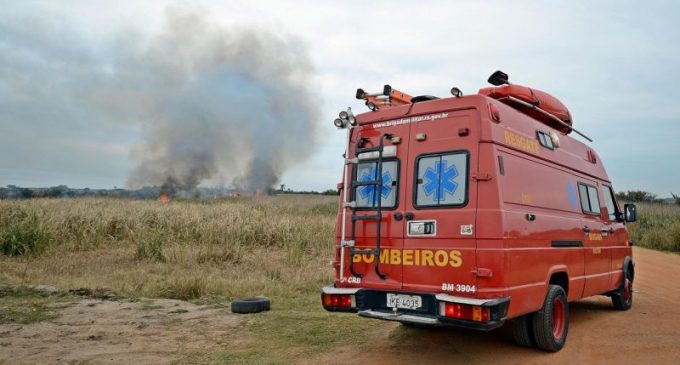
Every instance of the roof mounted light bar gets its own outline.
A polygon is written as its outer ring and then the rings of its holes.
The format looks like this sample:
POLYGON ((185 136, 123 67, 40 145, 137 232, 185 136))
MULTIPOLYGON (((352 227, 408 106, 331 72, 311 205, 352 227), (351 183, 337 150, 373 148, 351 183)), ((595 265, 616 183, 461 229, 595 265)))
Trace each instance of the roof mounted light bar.
POLYGON ((346 111, 341 111, 339 114, 339 118, 334 119, 334 125, 339 129, 343 129, 349 127, 353 127, 357 125, 357 121, 352 111, 350 106, 346 111))

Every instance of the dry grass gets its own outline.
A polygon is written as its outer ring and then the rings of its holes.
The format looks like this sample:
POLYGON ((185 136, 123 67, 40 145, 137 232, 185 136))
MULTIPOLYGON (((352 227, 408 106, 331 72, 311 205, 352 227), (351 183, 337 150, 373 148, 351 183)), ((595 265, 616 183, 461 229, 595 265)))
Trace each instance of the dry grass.
POLYGON ((0 282, 29 285, 48 283, 64 288, 87 288, 108 287, 120 295, 190 299, 203 298, 210 301, 221 301, 240 296, 263 295, 278 297, 313 290, 332 280, 332 269, 327 265, 333 254, 334 224, 337 198, 309 196, 283 196, 257 199, 240 198, 215 201, 174 201, 164 206, 157 202, 107 199, 40 199, 24 201, 0 201, 0 239, 6 254, 0 258, 0 282))
POLYGON ((680 252, 680 206, 676 205, 643 203, 637 203, 638 211, 638 221, 628 225, 632 239, 635 245, 660 250, 675 252, 680 252))
MULTIPOLYGON (((262 295, 284 298, 292 293, 316 292, 320 286, 332 281, 332 269, 327 265, 333 254, 334 226, 337 198, 317 196, 279 196, 264 198, 240 198, 212 201, 174 201, 165 206, 153 201, 106 199, 40 199, 21 201, 0 200, 0 243, 4 255, 0 255, 0 282, 31 285, 48 283, 64 288, 110 288, 119 295, 135 297, 163 297, 188 300, 202 298, 212 301, 224 301, 239 296, 262 295)), ((680 206, 653 204, 638 204, 638 222, 628 225, 633 241, 640 246, 680 253, 680 206)))

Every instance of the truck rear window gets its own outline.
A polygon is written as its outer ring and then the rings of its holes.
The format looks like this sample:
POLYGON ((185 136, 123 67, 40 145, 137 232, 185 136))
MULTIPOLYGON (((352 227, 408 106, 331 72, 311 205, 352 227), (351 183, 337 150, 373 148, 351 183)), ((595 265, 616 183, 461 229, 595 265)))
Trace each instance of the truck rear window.
POLYGON ((468 152, 454 152, 450 153, 431 154, 418 157, 416 162, 417 186, 415 193, 415 207, 462 206, 467 203, 467 198, 468 152))
MULTIPOLYGON (((382 162, 382 186, 360 186, 356 187, 353 193, 358 208, 376 208, 378 203, 378 196, 380 196, 381 202, 381 207, 387 209, 396 208, 398 184, 398 161, 394 160, 390 160, 382 162)), ((378 170, 376 161, 365 161, 356 165, 355 181, 369 181, 378 180, 378 170)))

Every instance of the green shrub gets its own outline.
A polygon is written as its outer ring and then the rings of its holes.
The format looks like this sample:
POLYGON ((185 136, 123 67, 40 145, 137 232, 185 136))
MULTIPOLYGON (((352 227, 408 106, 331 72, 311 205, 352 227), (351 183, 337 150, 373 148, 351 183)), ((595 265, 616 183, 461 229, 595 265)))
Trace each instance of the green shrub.
POLYGON ((161 233, 157 232, 153 234, 143 238, 137 243, 136 256, 137 259, 145 260, 152 260, 161 262, 165 262, 165 257, 163 253, 163 245, 165 241, 165 236, 161 233))
POLYGON ((23 256, 40 250, 47 246, 51 240, 51 236, 40 226, 38 218, 35 214, 29 214, 23 211, 18 211, 5 217, 0 228, 0 246, 3 254, 7 256, 23 256))

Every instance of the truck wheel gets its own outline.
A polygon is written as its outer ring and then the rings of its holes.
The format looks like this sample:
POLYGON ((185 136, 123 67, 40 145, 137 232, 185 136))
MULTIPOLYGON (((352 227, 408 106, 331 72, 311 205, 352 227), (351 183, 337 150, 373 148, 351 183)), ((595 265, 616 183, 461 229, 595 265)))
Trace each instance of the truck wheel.
POLYGON ((613 305, 614 308, 618 310, 627 310, 632 307, 633 297, 633 278, 631 273, 626 269, 624 269, 624 279, 622 284, 618 291, 611 296, 613 305))
POLYGON ((234 313, 246 314, 249 313, 258 313, 264 311, 270 310, 271 302, 268 298, 260 297, 255 298, 247 298, 234 300, 231 304, 231 311, 234 313))
POLYGON ((525 347, 534 347, 533 337, 532 318, 532 314, 528 314, 523 316, 516 318, 512 321, 513 337, 515 342, 519 345, 525 347))
POLYGON ((567 337, 569 322, 569 309, 566 294, 562 287, 555 285, 550 285, 542 309, 532 315, 533 333, 533 338, 537 348, 550 352, 557 352, 564 346, 567 337))

